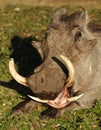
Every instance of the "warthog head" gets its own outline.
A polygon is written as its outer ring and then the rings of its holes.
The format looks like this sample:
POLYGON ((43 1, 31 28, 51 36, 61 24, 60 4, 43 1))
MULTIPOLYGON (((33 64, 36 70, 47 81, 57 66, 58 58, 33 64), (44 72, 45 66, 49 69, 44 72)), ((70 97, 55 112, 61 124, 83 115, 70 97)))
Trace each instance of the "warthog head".
MULTIPOLYGON (((96 73, 95 66, 100 62, 95 62, 96 58, 96 52, 94 51, 97 45, 97 41, 91 34, 88 30, 87 27, 88 20, 87 13, 84 9, 75 13, 68 15, 66 9, 59 9, 54 15, 52 21, 48 30, 45 38, 41 43, 33 41, 33 46, 36 47, 42 58, 42 64, 34 70, 34 74, 29 77, 26 78, 18 74, 15 69, 14 64, 14 60, 12 59, 10 60, 9 65, 9 69, 11 74, 15 80, 24 85, 30 88, 33 92, 35 96, 36 97, 30 96, 29 97, 36 101, 44 103, 46 103, 56 109, 60 110, 60 108, 64 109, 65 108, 70 108, 71 105, 69 105, 72 101, 73 106, 77 100, 79 104, 71 109, 75 109, 83 107, 88 107, 87 102, 88 102, 86 93, 89 93, 90 88, 92 92, 92 90, 91 86, 93 86, 90 81, 94 80, 94 73, 96 73)), ((91 103, 94 100, 92 99, 91 103)), ((100 84, 101 86, 101 81, 100 84)))

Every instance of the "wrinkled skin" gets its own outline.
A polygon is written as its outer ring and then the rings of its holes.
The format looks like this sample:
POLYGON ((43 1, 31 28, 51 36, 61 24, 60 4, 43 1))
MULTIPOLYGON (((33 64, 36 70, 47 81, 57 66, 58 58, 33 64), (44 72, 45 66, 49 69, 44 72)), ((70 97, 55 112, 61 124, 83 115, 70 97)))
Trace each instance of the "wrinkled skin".
MULTIPOLYGON (((75 73, 75 81, 70 91, 70 95, 74 95, 83 93, 84 94, 81 98, 76 101, 78 102, 74 102, 68 105, 64 108, 60 109, 49 108, 44 112, 42 112, 42 116, 57 117, 61 115, 64 111, 69 110, 73 110, 92 107, 93 104, 95 100, 97 100, 101 98, 101 82, 100 78, 101 74, 101 46, 100 44, 95 37, 93 37, 91 33, 88 31, 87 26, 87 15, 85 10, 83 9, 80 11, 75 13, 68 16, 66 13, 66 9, 59 9, 54 15, 46 36, 42 43, 33 42, 33 46, 37 48, 41 56, 43 61, 42 65, 38 67, 35 71, 36 73, 32 75, 28 78, 28 82, 29 88, 33 91, 34 95, 44 99, 54 99, 56 96, 62 89, 64 87, 65 81, 68 75, 64 66, 60 61, 60 54, 64 55, 69 58, 69 59, 72 63, 74 67, 75 73)), ((15 112, 25 112, 29 110, 32 110, 37 107, 39 103, 30 100, 26 100, 28 101, 23 102, 23 105, 19 105, 12 110, 15 112)))

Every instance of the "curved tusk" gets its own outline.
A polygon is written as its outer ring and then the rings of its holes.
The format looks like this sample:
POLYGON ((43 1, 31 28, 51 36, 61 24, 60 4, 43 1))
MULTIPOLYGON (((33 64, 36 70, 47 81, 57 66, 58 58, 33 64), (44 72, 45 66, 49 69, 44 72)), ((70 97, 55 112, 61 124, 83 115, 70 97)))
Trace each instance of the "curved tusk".
POLYGON ((48 100, 43 100, 39 98, 32 96, 29 95, 27 96, 35 101, 42 103, 48 103, 50 101, 48 100))
POLYGON ((68 83, 66 84, 68 88, 69 87, 72 85, 73 85, 75 78, 74 73, 74 69, 73 65, 70 60, 66 57, 62 55, 60 55, 61 59, 64 61, 69 72, 69 76, 66 82, 68 83))
POLYGON ((85 94, 81 94, 81 95, 69 98, 67 98, 68 103, 69 102, 73 102, 77 100, 83 96, 85 94))
POLYGON ((21 84, 25 86, 28 86, 28 79, 22 76, 17 73, 14 65, 14 59, 12 57, 11 60, 9 62, 9 69, 10 73, 15 80, 21 84))

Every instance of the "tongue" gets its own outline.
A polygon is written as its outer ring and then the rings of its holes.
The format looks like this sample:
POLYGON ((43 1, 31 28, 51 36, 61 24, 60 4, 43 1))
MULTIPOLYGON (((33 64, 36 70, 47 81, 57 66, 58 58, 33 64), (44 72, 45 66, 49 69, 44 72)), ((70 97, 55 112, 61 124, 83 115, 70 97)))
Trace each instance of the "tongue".
POLYGON ((67 92, 67 87, 64 87, 64 88, 54 100, 48 100, 47 104, 48 104, 53 107, 59 109, 65 107, 68 103, 67 98, 68 100, 69 94, 68 90, 67 92))

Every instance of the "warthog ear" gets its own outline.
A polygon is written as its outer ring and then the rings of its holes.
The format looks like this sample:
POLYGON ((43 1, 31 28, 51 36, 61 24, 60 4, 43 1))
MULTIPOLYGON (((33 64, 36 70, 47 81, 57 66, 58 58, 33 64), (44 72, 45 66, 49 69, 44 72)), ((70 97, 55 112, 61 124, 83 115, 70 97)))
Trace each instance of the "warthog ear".
POLYGON ((67 12, 68 11, 64 8, 60 8, 62 9, 58 9, 53 16, 51 24, 51 28, 52 27, 56 29, 58 28, 58 26, 61 22, 61 16, 66 14, 67 12))
POLYGON ((67 10, 64 8, 62 8, 57 11, 56 12, 53 16, 53 22, 57 23, 58 22, 59 22, 62 15, 66 14, 67 10))
POLYGON ((87 10, 86 12, 84 8, 81 8, 81 10, 77 12, 76 16, 75 14, 75 19, 74 19, 76 24, 80 26, 80 27, 84 26, 83 27, 87 25, 88 21, 88 19, 87 10))

